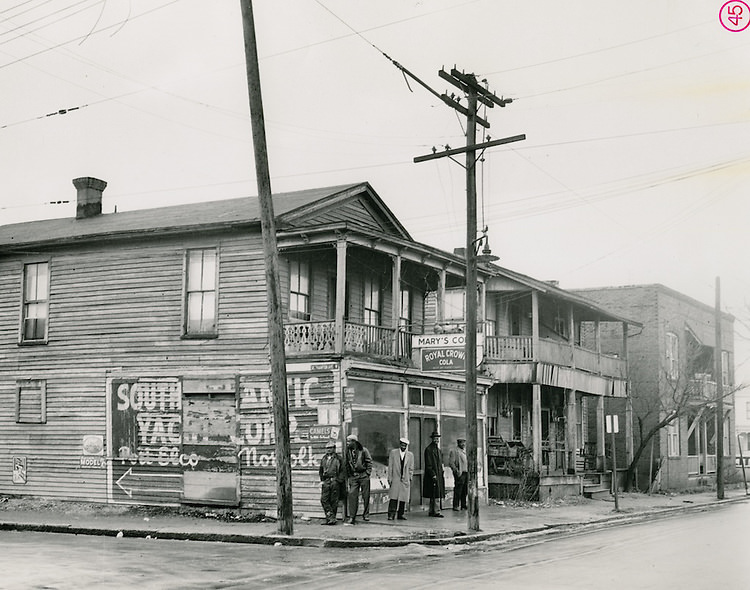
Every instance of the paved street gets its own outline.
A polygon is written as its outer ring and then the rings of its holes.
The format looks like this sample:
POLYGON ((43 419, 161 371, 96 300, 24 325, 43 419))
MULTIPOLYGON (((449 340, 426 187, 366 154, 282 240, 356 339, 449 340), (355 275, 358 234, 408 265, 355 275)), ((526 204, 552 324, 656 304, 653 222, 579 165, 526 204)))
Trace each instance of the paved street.
POLYGON ((587 532, 537 533, 467 545, 428 546, 413 544, 405 547, 349 549, 255 545, 20 532, 0 532, 0 571, 4 572, 2 587, 10 590, 38 588, 57 589, 100 588, 217 589, 285 587, 311 589, 354 586, 358 588, 425 588, 446 587, 550 589, 617 588, 639 589, 656 588, 746 588, 750 583, 750 567, 742 558, 742 544, 750 527, 750 504, 743 502, 711 507, 701 511, 626 525, 606 526, 587 532))

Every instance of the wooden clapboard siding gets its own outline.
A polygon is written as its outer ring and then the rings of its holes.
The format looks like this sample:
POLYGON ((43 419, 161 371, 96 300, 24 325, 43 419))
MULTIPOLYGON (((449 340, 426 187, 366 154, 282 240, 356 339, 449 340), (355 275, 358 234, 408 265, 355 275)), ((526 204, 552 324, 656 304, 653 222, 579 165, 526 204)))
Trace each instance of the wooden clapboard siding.
MULTIPOLYGON (((23 256, 6 257, 0 264, 0 379, 0 441, 0 472, 9 476, 0 478, 0 493, 43 495, 71 499, 106 501, 106 470, 80 468, 83 435, 106 435, 106 384, 109 370, 147 374, 152 371, 162 374, 209 373, 224 369, 235 372, 246 366, 267 367, 267 322, 264 268, 260 236, 229 236, 218 239, 195 238, 81 247, 55 248, 46 258, 50 262, 49 341, 45 345, 17 346, 23 256), (198 340, 182 338, 184 263, 185 249, 192 247, 216 247, 219 254, 218 338, 198 340), (19 379, 44 379, 47 387, 47 423, 31 425, 15 423, 15 383, 19 379), (28 483, 13 486, 10 477, 12 456, 28 457, 28 483)), ((174 481, 158 480, 162 486, 174 488, 174 481)), ((164 494, 156 493, 152 501, 164 501, 164 494)), ((171 492, 170 501, 180 498, 171 492)))
POLYGON ((360 198, 352 198, 346 202, 337 204, 335 207, 331 207, 317 215, 313 215, 306 219, 304 225, 309 226, 326 224, 338 222, 346 222, 350 225, 377 231, 390 231, 390 226, 382 221, 372 209, 360 198))

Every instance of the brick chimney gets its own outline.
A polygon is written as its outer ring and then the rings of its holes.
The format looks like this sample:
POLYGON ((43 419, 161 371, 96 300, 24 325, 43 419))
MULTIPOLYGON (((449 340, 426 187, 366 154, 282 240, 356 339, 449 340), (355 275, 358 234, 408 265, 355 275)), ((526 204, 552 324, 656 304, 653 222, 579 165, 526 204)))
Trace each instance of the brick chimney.
POLYGON ((80 177, 72 180, 73 184, 77 190, 77 198, 76 219, 82 219, 100 215, 102 212, 102 194, 107 185, 107 182, 93 177, 80 177))

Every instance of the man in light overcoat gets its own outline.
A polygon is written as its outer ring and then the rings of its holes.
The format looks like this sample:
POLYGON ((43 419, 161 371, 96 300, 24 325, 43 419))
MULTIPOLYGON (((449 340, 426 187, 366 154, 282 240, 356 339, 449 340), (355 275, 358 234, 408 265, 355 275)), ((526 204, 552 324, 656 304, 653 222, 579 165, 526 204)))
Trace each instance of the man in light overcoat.
POLYGON ((407 438, 402 437, 399 442, 399 448, 391 450, 388 458, 387 477, 389 488, 388 520, 392 520, 396 517, 400 520, 407 520, 404 515, 405 507, 410 499, 411 484, 414 470, 414 460, 413 453, 407 450, 409 443, 407 438))

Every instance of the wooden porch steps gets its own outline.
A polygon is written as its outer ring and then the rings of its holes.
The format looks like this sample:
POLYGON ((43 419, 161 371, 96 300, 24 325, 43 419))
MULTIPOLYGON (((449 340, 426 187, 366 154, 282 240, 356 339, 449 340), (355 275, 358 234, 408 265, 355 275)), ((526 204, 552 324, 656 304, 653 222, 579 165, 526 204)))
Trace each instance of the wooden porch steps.
POLYGON ((583 480, 583 493, 584 497, 592 499, 601 500, 607 499, 611 497, 611 474, 600 472, 589 472, 584 475, 583 480))

